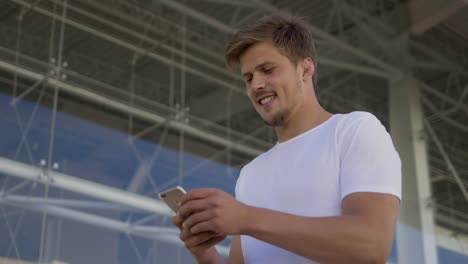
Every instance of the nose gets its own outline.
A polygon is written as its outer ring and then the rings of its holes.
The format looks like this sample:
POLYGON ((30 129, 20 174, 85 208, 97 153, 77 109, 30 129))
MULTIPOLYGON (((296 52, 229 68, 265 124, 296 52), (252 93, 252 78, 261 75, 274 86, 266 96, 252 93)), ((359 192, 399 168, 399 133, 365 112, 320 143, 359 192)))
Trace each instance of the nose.
POLYGON ((257 91, 265 88, 265 80, 262 76, 258 75, 254 75, 252 78, 250 86, 251 86, 252 91, 256 92, 257 91))

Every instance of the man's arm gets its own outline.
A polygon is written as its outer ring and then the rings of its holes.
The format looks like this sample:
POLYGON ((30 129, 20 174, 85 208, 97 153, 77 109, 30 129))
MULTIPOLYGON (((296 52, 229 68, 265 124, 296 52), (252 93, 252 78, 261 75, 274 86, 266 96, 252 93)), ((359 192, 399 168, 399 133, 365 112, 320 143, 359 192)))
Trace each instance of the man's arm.
POLYGON ((256 220, 251 221, 245 232, 246 234, 306 257, 321 262, 346 263, 385 263, 390 253, 397 216, 400 202, 398 198, 392 195, 373 193, 356 193, 346 196, 342 203, 342 216, 313 218, 297 216, 276 212, 271 210, 255 208, 251 209, 250 215, 256 220))
MULTIPOLYGON (((227 264, 244 264, 241 245, 240 238, 240 236, 233 236, 231 243, 230 251, 228 260, 227 264)), ((226 263, 223 258, 217 251, 214 246, 210 248, 209 248, 206 253, 206 259, 202 261, 198 260, 197 261, 201 264, 226 264, 226 263)))
POLYGON ((308 217, 292 215, 261 208, 251 207, 241 203, 222 191, 210 189, 200 189, 191 192, 185 197, 180 212, 184 216, 185 229, 193 234, 208 231, 227 234, 245 234, 296 253, 310 259, 322 262, 345 263, 385 263, 390 251, 400 202, 398 198, 392 195, 375 193, 353 193, 344 198, 342 202, 342 216, 330 217, 308 217))
POLYGON ((241 244, 240 236, 237 235, 232 237, 230 252, 229 257, 228 264, 244 264, 242 249, 241 244))

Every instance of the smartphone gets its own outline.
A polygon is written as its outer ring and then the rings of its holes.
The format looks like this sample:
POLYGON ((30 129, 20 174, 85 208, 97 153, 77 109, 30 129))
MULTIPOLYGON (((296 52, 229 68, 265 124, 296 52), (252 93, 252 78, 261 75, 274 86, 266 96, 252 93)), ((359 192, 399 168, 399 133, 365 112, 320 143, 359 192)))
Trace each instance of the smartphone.
POLYGON ((160 198, 176 213, 180 206, 180 201, 182 197, 186 192, 181 186, 177 186, 166 190, 159 193, 160 198))

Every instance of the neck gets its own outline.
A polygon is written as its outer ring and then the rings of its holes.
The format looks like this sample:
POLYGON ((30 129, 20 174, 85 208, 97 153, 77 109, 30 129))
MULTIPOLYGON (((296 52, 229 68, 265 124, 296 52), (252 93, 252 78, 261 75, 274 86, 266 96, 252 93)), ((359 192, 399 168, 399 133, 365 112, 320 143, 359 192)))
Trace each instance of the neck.
POLYGON ((286 141, 307 131, 321 124, 330 118, 332 114, 324 110, 317 101, 314 100, 312 103, 306 104, 302 107, 293 112, 286 122, 281 126, 276 127, 275 129, 278 140, 280 143, 286 141))

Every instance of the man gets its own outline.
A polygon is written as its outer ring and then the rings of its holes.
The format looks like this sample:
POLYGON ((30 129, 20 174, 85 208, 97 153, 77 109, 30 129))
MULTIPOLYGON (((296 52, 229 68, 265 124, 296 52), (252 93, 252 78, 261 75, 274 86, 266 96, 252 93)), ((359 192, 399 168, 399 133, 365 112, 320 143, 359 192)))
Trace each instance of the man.
POLYGON ((181 207, 172 221, 181 229, 181 238, 189 250, 199 263, 225 263, 213 246, 229 235, 233 236, 228 263, 385 263, 390 251, 400 203, 401 189, 401 177, 400 160, 385 129, 373 115, 365 112, 332 115, 321 107, 315 96, 316 72, 315 53, 312 36, 299 20, 270 15, 237 32, 227 47, 226 57, 229 64, 239 63, 247 88, 247 94, 256 110, 267 125, 274 127, 279 142, 273 148, 256 158, 242 169, 236 185, 236 199, 224 192, 214 189, 198 189, 188 192, 181 201, 181 207))

